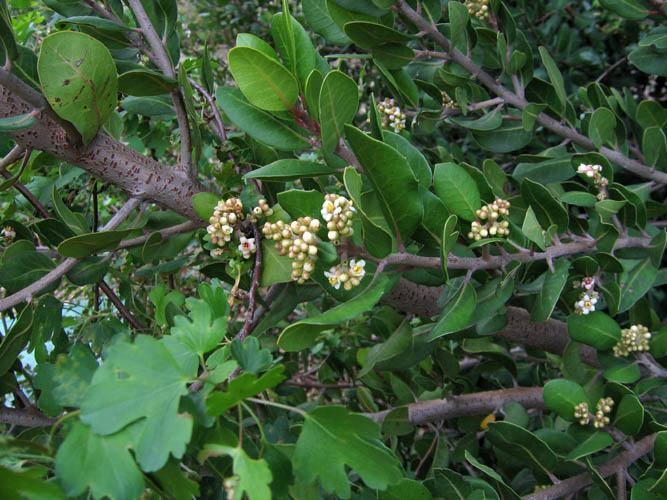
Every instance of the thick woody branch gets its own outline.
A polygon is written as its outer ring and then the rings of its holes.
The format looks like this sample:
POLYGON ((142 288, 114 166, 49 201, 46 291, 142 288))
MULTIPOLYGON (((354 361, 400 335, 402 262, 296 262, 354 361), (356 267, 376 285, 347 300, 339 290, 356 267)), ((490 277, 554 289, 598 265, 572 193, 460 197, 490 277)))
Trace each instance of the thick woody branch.
MULTIPOLYGON (((508 325, 493 335, 506 341, 561 355, 570 341, 567 325, 563 322, 553 319, 536 323, 530 321, 530 313, 520 308, 512 306, 507 306, 508 325)), ((390 305, 403 312, 416 314, 427 317, 431 317, 440 313, 441 308, 438 304, 438 300, 442 293, 442 287, 430 287, 416 284, 402 278, 391 292, 382 298, 382 303, 390 305)), ((579 352, 583 362, 597 367, 597 358, 595 349, 587 346, 581 346, 579 352)))
MULTIPOLYGON (((543 387, 521 387, 517 388, 483 392, 449 397, 442 399, 419 402, 407 405, 408 411, 408 422, 414 425, 420 425, 445 419, 489 414, 499 409, 508 402, 515 402, 520 404, 525 408, 536 408, 541 409, 545 408, 542 392, 543 387)), ((365 415, 380 423, 393 410, 386 410, 381 412, 365 415)))
MULTIPOLYGON (((114 184, 127 192, 129 197, 153 201, 164 207, 175 211, 197 222, 201 222, 190 202, 191 196, 204 189, 197 181, 190 179, 187 172, 162 165, 148 157, 137 152, 105 134, 100 133, 87 145, 76 145, 69 142, 66 130, 45 111, 36 116, 36 122, 33 127, 9 134, 19 145, 47 152, 67 162, 77 166, 106 182, 114 184)), ((25 88, 34 93, 32 89, 20 80, 10 89, 4 85, 0 85, 0 118, 23 114, 32 110, 33 106, 17 95, 16 88, 25 88)))
POLYGON ((58 419, 50 418, 35 410, 7 408, 3 406, 0 406, 0 423, 2 423, 25 427, 35 427, 50 426, 54 424, 58 419))
MULTIPOLYGON (((460 65, 492 92, 516 108, 523 110, 528 104, 527 100, 510 91, 460 51, 452 47, 449 41, 438 31, 436 27, 426 21, 403 0, 399 0, 397 4, 399 12, 420 30, 427 35, 441 47, 451 54, 451 60, 460 65)), ((598 151, 611 161, 640 176, 662 184, 667 184, 667 173, 660 172, 607 147, 602 147, 598 151)), ((544 113, 540 113, 535 120, 542 126, 582 147, 592 151, 598 150, 591 140, 574 129, 563 124, 544 113)))
MULTIPOLYGON (((622 453, 613 459, 596 468, 597 472, 604 478, 608 477, 622 470, 627 468, 643 456, 651 452, 656 438, 656 434, 652 434, 635 443, 629 450, 622 453)), ((523 500, 552 500, 566 497, 579 491, 593 484, 593 480, 590 474, 584 473, 562 481, 555 485, 532 494, 522 497, 523 500)))

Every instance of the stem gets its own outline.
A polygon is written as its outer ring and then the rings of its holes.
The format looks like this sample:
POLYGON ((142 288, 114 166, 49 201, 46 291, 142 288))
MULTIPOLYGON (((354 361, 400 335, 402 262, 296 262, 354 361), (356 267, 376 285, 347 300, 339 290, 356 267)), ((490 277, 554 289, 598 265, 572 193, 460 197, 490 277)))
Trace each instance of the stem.
POLYGON ((254 313, 256 305, 256 300, 255 296, 258 288, 261 274, 262 256, 262 252, 260 234, 256 223, 252 222, 251 225, 253 231, 253 235, 256 243, 256 250, 255 263, 251 285, 249 292, 249 299, 248 308, 244 324, 240 332, 237 337, 242 343, 250 332, 253 323, 254 313))
POLYGON ((255 398, 246 398, 246 401, 249 401, 258 404, 275 407, 299 414, 305 418, 308 414, 306 412, 298 408, 289 406, 274 402, 255 398))

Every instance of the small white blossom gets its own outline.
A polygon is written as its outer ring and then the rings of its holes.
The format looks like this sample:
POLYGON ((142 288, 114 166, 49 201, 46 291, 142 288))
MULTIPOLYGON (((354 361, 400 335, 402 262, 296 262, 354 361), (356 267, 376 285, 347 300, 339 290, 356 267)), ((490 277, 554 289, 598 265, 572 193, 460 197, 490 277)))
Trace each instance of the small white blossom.
POLYGON ((233 231, 233 228, 229 225, 223 225, 220 231, 221 235, 221 237, 227 242, 231 240, 231 236, 233 231))
POLYGON ((324 272, 325 277, 327 278, 331 286, 336 289, 339 289, 341 285, 341 282, 339 278, 340 272, 337 267, 332 267, 328 272, 324 272))
POLYGON ((363 260, 355 261, 357 260, 351 259, 349 266, 349 274, 354 277, 358 278, 362 278, 365 274, 365 261, 363 260))
POLYGON ((587 315, 591 312, 595 311, 595 305, 598 301, 596 294, 594 295, 583 294, 580 300, 575 303, 575 311, 579 314, 583 315, 587 315))
POLYGON ((326 222, 331 220, 333 216, 339 214, 342 210, 340 206, 336 205, 332 202, 330 200, 326 200, 323 205, 321 211, 322 216, 326 222))
POLYGON ((238 246, 239 251, 241 251, 245 259, 249 259, 252 253, 255 253, 256 249, 255 240, 254 238, 247 238, 243 236, 240 239, 240 243, 238 246))

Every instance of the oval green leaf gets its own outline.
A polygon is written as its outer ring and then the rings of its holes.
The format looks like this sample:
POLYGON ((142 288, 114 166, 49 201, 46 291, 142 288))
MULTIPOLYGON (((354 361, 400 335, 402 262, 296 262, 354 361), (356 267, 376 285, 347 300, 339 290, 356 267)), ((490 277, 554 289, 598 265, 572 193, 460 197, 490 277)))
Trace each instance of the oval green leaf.
POLYGON ((574 421, 574 408, 578 403, 586 402, 590 410, 591 404, 587 394, 579 384, 565 379, 550 380, 544 387, 543 394, 544 401, 547 407, 555 412, 563 419, 570 422, 574 421))
POLYGON ((461 218, 468 221, 473 221, 476 217, 475 212, 481 205, 480 194, 474 179, 468 174, 464 168, 454 163, 453 162, 436 164, 434 174, 434 188, 435 192, 449 210, 461 218))
POLYGON ((621 338, 621 330, 618 324, 610 317, 606 314, 600 311, 594 311, 587 315, 573 314, 569 316, 567 321, 570 337, 574 340, 591 346, 601 350, 607 350, 612 348, 621 338))

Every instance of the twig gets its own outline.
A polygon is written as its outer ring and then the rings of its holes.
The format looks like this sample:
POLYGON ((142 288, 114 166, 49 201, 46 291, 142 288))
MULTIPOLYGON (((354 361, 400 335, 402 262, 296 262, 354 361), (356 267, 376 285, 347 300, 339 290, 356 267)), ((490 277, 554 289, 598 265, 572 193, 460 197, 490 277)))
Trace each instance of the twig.
MULTIPOLYGON (((158 35, 151 21, 140 0, 128 0, 128 4, 132 10, 141 28, 141 31, 148 41, 154 54, 152 60, 167 77, 175 79, 177 76, 172 62, 163 42, 158 35)), ((174 89, 171 93, 177 119, 181 136, 181 152, 180 165, 182 170, 190 173, 196 176, 196 172, 192 172, 192 167, 190 131, 186 110, 182 94, 179 89, 174 89)))
POLYGON ((117 309, 120 313, 132 326, 136 330, 140 333, 145 329, 125 306, 119 298, 111 288, 107 284, 104 280, 100 280, 98 284, 99 287, 105 294, 117 309))
MULTIPOLYGON (((433 26, 427 22, 403 0, 398 0, 397 5, 399 11, 413 24, 419 29, 424 32, 439 45, 451 54, 451 60, 460 65, 481 82, 487 88, 513 106, 522 110, 528 105, 528 101, 510 91, 484 70, 456 48, 451 46, 450 42, 433 26)), ((609 160, 642 177, 651 179, 662 184, 667 184, 667 173, 660 172, 607 147, 600 147, 599 152, 609 160)), ((539 113, 536 120, 540 125, 563 137, 571 139, 575 143, 589 150, 598 150, 594 143, 586 136, 543 113, 539 113)))
POLYGON ((331 389, 352 388, 357 386, 353 383, 322 384, 318 382, 302 381, 290 380, 285 382, 286 385, 297 387, 310 388, 327 389, 331 389))
MULTIPOLYGON (((66 258, 54 269, 33 283, 19 291, 1 300, 0 301, 0 311, 4 311, 19 304, 24 301, 30 299, 52 283, 59 279, 76 265, 80 259, 72 258, 66 258)), ((140 200, 132 198, 127 201, 102 229, 102 231, 112 230, 118 227, 140 203, 140 200)))
MULTIPOLYGON (((597 472, 604 478, 608 477, 620 471, 624 470, 640 458, 651 451, 657 434, 652 434, 635 443, 631 450, 625 451, 613 459, 596 468, 597 472)), ((552 500, 564 497, 575 493, 593 484, 593 480, 589 473, 584 473, 562 481, 555 485, 532 494, 522 497, 522 500, 552 500)))
POLYGON ((0 423, 3 423, 25 427, 35 427, 50 426, 54 424, 57 419, 48 417, 37 410, 31 409, 17 409, 0 406, 0 423))
MULTIPOLYGON (((509 402, 516 402, 527 408, 545 408, 542 392, 543 387, 520 387, 518 388, 506 389, 454 396, 441 399, 418 402, 407 405, 409 423, 413 425, 420 425, 445 419, 487 414, 509 402)), ((380 423, 393 410, 390 409, 375 413, 368 413, 365 415, 380 423)))
MULTIPOLYGON (((48 211, 30 191, 22 184, 18 180, 13 183, 13 187, 17 189, 28 201, 34 207, 38 210, 43 217, 47 218, 51 216, 48 211)), ((13 177, 11 173, 6 170, 3 166, 0 170, 0 172, 4 177, 8 179, 13 177)), ((24 164, 29 160, 31 149, 26 149, 24 157, 24 164)), ((16 150, 18 148, 25 151, 17 145, 12 151, 16 150)))
POLYGON ((350 165, 354 167, 358 172, 363 173, 363 168, 360 163, 355 154, 346 146, 341 138, 338 145, 334 151, 334 153, 344 160, 350 165))
POLYGON ((253 231, 253 235, 256 243, 255 262, 250 290, 249 291, 249 299, 245 322, 240 332, 237 336, 242 343, 250 332, 253 321, 256 304, 256 297, 255 297, 261 276, 262 256, 262 251, 260 233, 257 227, 257 224, 253 222, 251 225, 253 231))

